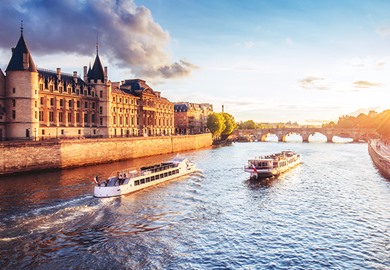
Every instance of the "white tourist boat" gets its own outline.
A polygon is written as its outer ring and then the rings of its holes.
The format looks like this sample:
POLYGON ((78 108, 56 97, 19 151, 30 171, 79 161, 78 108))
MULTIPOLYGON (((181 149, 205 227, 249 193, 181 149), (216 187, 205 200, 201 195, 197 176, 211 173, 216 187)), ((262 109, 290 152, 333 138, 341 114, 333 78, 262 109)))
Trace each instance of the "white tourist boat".
POLYGON ((292 151, 283 151, 281 152, 270 155, 258 157, 248 160, 248 165, 244 167, 244 171, 250 173, 250 179, 262 179, 277 176, 286 171, 300 164, 301 160, 299 155, 292 151))
POLYGON ((94 196, 103 198, 108 197, 120 196, 126 194, 151 186, 188 174, 195 172, 196 168, 194 163, 185 158, 176 157, 170 161, 144 167, 137 170, 131 169, 127 169, 114 172, 107 180, 101 181, 96 176, 95 179, 94 196))

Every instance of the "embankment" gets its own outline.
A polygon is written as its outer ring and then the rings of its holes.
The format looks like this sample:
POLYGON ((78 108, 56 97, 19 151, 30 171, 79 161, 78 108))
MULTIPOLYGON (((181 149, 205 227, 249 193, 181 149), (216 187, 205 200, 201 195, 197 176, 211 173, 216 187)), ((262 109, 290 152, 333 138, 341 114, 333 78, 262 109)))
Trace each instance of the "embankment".
POLYGON ((386 153, 390 151, 390 147, 389 149, 381 149, 381 145, 380 141, 375 140, 371 140, 368 144, 368 150, 371 157, 375 165, 383 176, 388 179, 390 179, 390 156, 386 153))
POLYGON ((60 140, 29 142, 2 142, 0 145, 0 174, 6 174, 31 171, 52 169, 76 167, 136 158, 162 154, 173 153, 204 148, 211 146, 212 142, 211 134, 201 134, 197 135, 160 137, 115 138, 73 140, 60 140))

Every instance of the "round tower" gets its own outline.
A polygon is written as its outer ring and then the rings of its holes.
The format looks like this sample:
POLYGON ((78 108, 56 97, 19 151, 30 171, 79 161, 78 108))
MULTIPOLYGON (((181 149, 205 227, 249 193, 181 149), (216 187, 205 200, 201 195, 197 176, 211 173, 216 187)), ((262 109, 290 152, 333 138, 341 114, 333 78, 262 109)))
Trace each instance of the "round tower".
POLYGON ((5 93, 6 101, 6 137, 9 139, 27 139, 32 140, 37 138, 39 126, 38 91, 38 72, 24 39, 23 34, 23 27, 21 27, 21 35, 16 47, 12 49, 12 56, 10 61, 6 70, 5 93))

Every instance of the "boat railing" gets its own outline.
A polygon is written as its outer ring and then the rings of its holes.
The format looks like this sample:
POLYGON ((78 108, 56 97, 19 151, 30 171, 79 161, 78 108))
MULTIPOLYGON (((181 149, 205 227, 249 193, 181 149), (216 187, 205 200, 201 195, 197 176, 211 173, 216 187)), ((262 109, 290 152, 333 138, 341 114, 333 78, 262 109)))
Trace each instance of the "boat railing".
POLYGON ((165 170, 176 167, 179 165, 175 163, 166 163, 164 164, 143 167, 139 170, 135 170, 134 168, 119 170, 115 171, 110 174, 109 179, 112 178, 132 178, 140 176, 146 175, 165 170))

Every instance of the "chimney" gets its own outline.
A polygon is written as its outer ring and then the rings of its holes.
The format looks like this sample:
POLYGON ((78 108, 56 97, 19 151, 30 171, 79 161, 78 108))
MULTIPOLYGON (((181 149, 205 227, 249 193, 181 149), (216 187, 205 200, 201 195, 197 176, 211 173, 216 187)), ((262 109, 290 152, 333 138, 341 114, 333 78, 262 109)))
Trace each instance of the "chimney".
POLYGON ((77 83, 77 71, 74 71, 73 74, 73 78, 75 83, 77 83))
POLYGON ((57 68, 57 78, 60 82, 61 78, 61 68, 57 68))
POLYGON ((83 73, 83 78, 86 83, 87 79, 87 66, 85 66, 83 67, 84 75, 83 73))
POLYGON ((104 81, 107 82, 108 76, 108 69, 106 65, 104 68, 104 81))
POLYGON ((222 105, 222 113, 224 113, 224 105, 222 105))

